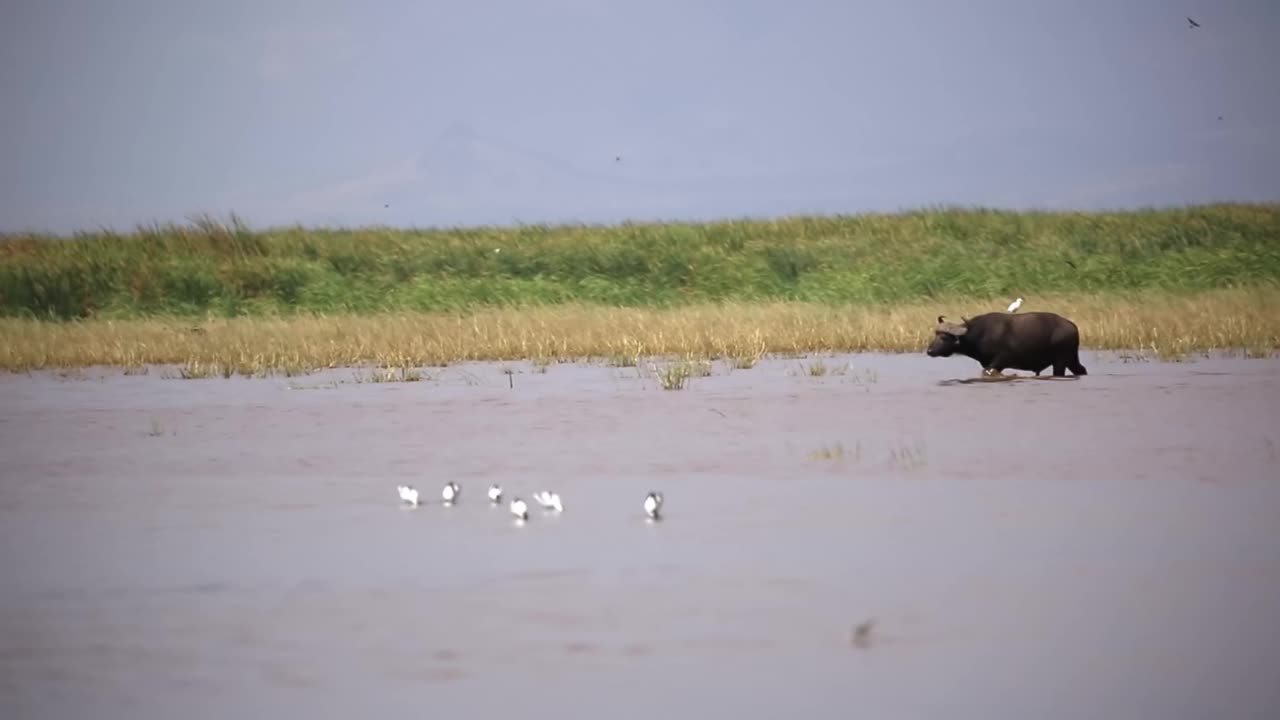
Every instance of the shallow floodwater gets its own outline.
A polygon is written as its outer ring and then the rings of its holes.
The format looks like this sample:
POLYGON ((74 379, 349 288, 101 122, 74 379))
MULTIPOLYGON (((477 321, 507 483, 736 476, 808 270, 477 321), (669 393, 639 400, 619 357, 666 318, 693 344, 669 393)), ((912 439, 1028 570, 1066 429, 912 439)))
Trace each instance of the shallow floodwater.
POLYGON ((474 364, 433 370, 419 383, 354 383, 352 369, 295 378, 182 380, 101 370, 0 376, 0 718, 448 717, 933 718, 1276 718, 1280 707, 1280 360, 1236 359, 1150 364, 1086 352, 1084 378, 981 381, 974 362, 920 355, 822 357, 826 375, 806 373, 816 358, 770 360, 731 373, 722 362, 675 393, 633 368, 581 365, 474 364), (544 486, 562 493, 563 515, 533 511, 523 526, 484 497, 492 482, 526 498, 544 486), (665 521, 648 523, 640 506, 650 488, 666 494, 665 521), (400 483, 418 485, 431 504, 415 510, 399 506, 400 483), (438 489, 450 479, 461 483, 461 503, 442 507, 438 489), (851 628, 873 617, 869 645, 850 644, 851 628))

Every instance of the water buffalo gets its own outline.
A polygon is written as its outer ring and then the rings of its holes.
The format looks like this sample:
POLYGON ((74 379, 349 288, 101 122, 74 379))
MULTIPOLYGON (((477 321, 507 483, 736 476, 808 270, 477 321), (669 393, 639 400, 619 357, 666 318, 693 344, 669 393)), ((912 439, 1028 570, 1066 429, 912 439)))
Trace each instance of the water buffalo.
POLYGON ((1031 371, 1038 375, 1052 365, 1054 376, 1064 376, 1067 368, 1076 376, 1087 375, 1086 368, 1079 362, 1079 328, 1070 320, 1051 312, 1005 313, 993 312, 962 320, 960 324, 949 323, 944 316, 939 316, 934 338, 926 352, 929 357, 949 357, 954 354, 964 355, 978 361, 986 374, 997 374, 1006 369, 1031 371))

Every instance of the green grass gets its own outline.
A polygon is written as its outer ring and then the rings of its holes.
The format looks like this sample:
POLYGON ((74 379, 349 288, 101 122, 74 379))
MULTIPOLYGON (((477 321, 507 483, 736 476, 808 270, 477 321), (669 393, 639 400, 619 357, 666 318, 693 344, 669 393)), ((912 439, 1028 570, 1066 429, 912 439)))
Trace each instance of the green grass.
POLYGON ((1144 290, 1192 291, 1275 283, 1280 279, 1280 205, 1221 205, 1104 213, 1011 212, 980 209, 942 209, 883 214, 715 222, 420 230, 286 228, 254 232, 233 217, 228 225, 203 217, 188 225, 150 225, 126 234, 105 231, 64 238, 12 234, 0 238, 0 316, 52 319, 170 316, 263 316, 300 313, 463 312, 480 308, 542 306, 570 303, 659 308, 728 301, 875 305, 940 297, 1007 298, 1025 294, 1122 292, 1144 290))

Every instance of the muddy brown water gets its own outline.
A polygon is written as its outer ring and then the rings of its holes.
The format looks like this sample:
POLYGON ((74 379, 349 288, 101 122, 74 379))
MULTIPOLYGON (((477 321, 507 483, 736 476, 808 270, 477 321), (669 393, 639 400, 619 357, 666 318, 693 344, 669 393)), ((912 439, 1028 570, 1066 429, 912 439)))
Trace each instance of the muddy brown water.
POLYGON ((815 358, 767 360, 751 370, 715 370, 670 393, 632 368, 562 364, 540 375, 531 366, 486 364, 446 367, 419 383, 356 384, 349 369, 299 378, 180 380, 91 369, 76 378, 50 373, 0 376, 0 718, 447 717, 654 717, 1095 718, 1280 718, 1280 360, 1214 358, 1166 365, 1085 353, 1086 378, 977 381, 976 363, 914 356, 823 356, 830 373, 816 378, 803 370, 815 358), (517 523, 483 496, 491 481, 526 498, 543 486, 561 492, 566 512, 517 523), (640 506, 650 488, 665 492, 667 519, 650 524, 640 506), (431 503, 415 511, 398 505, 397 483, 419 486, 431 503), (463 486, 459 504, 443 508, 438 489, 450 479, 463 486), (867 647, 850 644, 852 627, 874 617, 867 647))

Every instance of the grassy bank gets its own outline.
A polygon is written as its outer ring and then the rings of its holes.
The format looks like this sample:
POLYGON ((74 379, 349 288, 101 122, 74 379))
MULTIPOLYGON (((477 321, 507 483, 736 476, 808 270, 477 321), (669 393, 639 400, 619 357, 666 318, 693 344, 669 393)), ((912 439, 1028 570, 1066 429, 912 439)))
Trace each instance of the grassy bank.
MULTIPOLYGON (((196 376, 229 374, 304 373, 311 369, 373 363, 390 368, 411 368, 470 360, 603 358, 618 365, 632 365, 640 358, 665 355, 731 359, 746 368, 764 354, 870 350, 924 352, 939 313, 954 318, 1002 308, 1004 304, 965 299, 894 306, 837 307, 825 304, 792 302, 699 304, 672 308, 612 308, 577 304, 525 309, 486 309, 466 314, 400 314, 211 319, 195 322, 170 319, 101 320, 54 322, 15 318, 0 319, 0 366, 14 370, 101 365, 183 364, 196 376)), ((1047 309, 1063 313, 1081 325, 1083 343, 1087 348, 1137 350, 1168 358, 1215 348, 1238 348, 1258 356, 1280 346, 1280 288, 1268 287, 1174 294, 1162 291, 1028 296, 1023 310, 1047 309)))
MULTIPOLYGON (((13 235, 0 240, 0 316, 37 318, 260 317, 313 313, 470 312, 488 308, 543 307, 572 304, 655 309, 696 308, 660 318, 703 317, 705 303, 731 302, 757 309, 779 301, 870 306, 903 302, 924 307, 928 298, 1008 299, 1013 296, 1144 291, 1200 291, 1240 286, 1275 285, 1280 278, 1280 205, 1219 205, 1181 209, 1089 214, 945 210, 896 214, 690 224, 497 228, 435 231, 288 229, 254 232, 241 225, 202 220, 188 226, 154 226, 127 234, 99 233, 56 239, 13 235)), ((585 310, 547 311, 530 318, 585 317, 585 310)), ((845 314, 807 307, 796 312, 845 314)), ((510 316, 482 313, 487 322, 510 316)))

